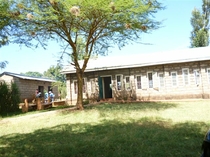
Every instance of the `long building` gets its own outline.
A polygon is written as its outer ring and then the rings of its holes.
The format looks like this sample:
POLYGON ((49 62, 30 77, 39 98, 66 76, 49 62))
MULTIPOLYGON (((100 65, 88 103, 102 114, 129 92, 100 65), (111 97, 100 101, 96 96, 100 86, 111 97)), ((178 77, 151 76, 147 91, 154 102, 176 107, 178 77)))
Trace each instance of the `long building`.
MULTIPOLYGON (((165 52, 123 56, 115 57, 102 57, 95 59, 90 59, 84 74, 83 98, 87 99, 96 100, 104 99, 123 100, 128 100, 128 99, 141 101, 158 100, 187 99, 199 98, 200 99, 206 99, 210 98, 210 47, 202 47, 200 48, 195 48, 180 50, 165 52)), ((67 82, 67 97, 69 104, 75 104, 77 97, 77 83, 76 72, 74 66, 69 65, 63 68, 63 73, 66 74, 67 82)))

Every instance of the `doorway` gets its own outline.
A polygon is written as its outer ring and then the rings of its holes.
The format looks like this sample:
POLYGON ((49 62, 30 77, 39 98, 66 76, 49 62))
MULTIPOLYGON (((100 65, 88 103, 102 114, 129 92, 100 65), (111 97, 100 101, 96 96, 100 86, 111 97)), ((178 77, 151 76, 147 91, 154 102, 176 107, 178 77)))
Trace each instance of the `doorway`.
POLYGON ((111 76, 102 76, 98 78, 99 92, 100 99, 103 99, 112 98, 112 94, 111 81, 111 76))

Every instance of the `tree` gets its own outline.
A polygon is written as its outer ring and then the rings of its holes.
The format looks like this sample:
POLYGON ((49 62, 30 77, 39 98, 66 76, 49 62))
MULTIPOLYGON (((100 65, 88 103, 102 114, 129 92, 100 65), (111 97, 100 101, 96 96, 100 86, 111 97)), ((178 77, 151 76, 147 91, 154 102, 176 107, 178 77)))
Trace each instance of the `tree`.
POLYGON ((0 62, 0 68, 2 69, 6 68, 6 66, 8 63, 8 61, 4 61, 0 62))
POLYGON ((0 0, 0 20, 1 18, 0 23, 0 47, 8 43, 8 34, 9 34, 7 30, 7 28, 10 24, 11 20, 10 22, 10 14, 8 12, 9 8, 9 4, 8 2, 4 0, 0 0))
POLYGON ((49 78, 59 81, 64 82, 66 81, 65 75, 61 74, 62 68, 62 67, 58 65, 56 66, 52 66, 46 71, 44 71, 44 75, 42 76, 49 78))
MULTIPOLYGON (((8 42, 8 35, 7 28, 10 24, 11 23, 10 18, 10 14, 8 12, 9 8, 9 4, 8 2, 4 0, 0 0, 0 20, 1 18, 0 23, 0 47, 2 47, 2 46, 7 44, 8 42)), ((6 68, 6 66, 8 63, 8 61, 4 61, 0 62, 0 68, 2 69, 6 68)))
POLYGON ((47 71, 44 71, 44 77, 48 77, 49 78, 54 79, 57 81, 52 84, 53 86, 57 86, 58 87, 59 95, 60 93, 60 98, 65 98, 66 96, 66 78, 64 74, 61 74, 62 69, 63 68, 59 65, 55 66, 51 66, 47 71))
POLYGON ((44 77, 42 76, 44 75, 39 72, 35 72, 29 71, 25 73, 20 73, 27 76, 36 77, 44 77))
POLYGON ((203 0, 202 11, 202 12, 195 8, 192 12, 191 24, 193 28, 190 39, 191 39, 191 47, 204 47, 209 45, 209 24, 210 6, 210 0, 203 0))
POLYGON ((104 54, 111 45, 118 45, 120 49, 122 47, 130 42, 140 42, 141 33, 148 33, 160 27, 161 22, 155 20, 154 15, 158 11, 165 8, 156 0, 78 0, 19 0, 18 2, 15 0, 9 0, 13 2, 13 4, 11 8, 12 12, 20 11, 20 14, 16 20, 19 30, 14 33, 18 38, 14 41, 18 43, 23 43, 27 46, 32 46, 33 41, 38 41, 35 46, 39 45, 44 46, 49 39, 53 39, 61 42, 62 45, 66 45, 70 47, 72 51, 71 53, 72 59, 71 65, 75 66, 78 85, 77 104, 76 103, 78 109, 83 109, 82 101, 83 97, 82 89, 83 85, 83 75, 88 63, 90 56, 94 54, 104 54), (78 52, 78 38, 82 38, 85 44, 85 56, 82 63, 79 62, 78 52))

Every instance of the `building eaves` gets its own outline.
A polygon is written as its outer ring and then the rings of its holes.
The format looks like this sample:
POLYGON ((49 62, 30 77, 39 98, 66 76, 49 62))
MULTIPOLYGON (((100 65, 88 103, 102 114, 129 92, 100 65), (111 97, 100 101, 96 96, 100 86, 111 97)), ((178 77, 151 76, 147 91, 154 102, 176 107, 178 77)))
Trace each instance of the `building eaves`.
MULTIPOLYGON (((134 55, 127 56, 111 57, 102 57, 97 59, 91 60, 89 62, 85 71, 86 72, 98 71, 105 70, 121 69, 126 68, 130 68, 141 67, 157 65, 167 64, 180 63, 188 62, 201 61, 210 60, 210 47, 202 47, 198 48, 194 48, 181 50, 177 50, 165 52, 153 53, 134 55)), ((74 67, 75 66, 69 65, 65 67, 64 66, 62 73, 66 74, 69 73, 75 73, 76 71, 74 67)))

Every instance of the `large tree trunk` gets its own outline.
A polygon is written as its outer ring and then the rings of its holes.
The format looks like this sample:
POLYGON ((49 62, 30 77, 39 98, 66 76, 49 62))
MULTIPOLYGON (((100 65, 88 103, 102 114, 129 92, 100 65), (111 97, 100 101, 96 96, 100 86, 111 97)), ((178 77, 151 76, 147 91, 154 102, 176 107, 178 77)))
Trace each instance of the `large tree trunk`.
POLYGON ((76 71, 77 77, 78 90, 77 97, 77 104, 76 102, 77 109, 82 110, 84 109, 83 104, 83 73, 81 69, 77 69, 76 71))

